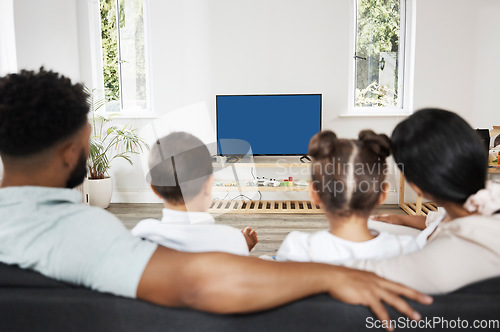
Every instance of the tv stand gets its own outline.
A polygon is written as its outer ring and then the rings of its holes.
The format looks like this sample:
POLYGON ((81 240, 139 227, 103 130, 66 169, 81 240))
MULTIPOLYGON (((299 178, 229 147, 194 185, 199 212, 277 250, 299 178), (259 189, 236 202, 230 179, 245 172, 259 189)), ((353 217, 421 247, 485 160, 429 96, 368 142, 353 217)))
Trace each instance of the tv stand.
MULTIPOLYGON (((287 201, 241 200, 214 200, 212 203, 208 212, 216 214, 227 213, 293 213, 322 214, 323 212, 319 206, 314 204, 309 201, 287 201)), ((310 167, 309 163, 299 162, 292 163, 280 161, 270 162, 265 162, 243 163, 242 162, 232 163, 213 163, 214 169, 220 168, 231 167, 234 175, 236 186, 212 186, 213 192, 233 192, 241 194, 247 192, 308 192, 308 186, 277 187, 263 186, 248 186, 242 185, 235 169, 236 167, 249 168, 284 168, 305 168, 310 167)))
POLYGON ((310 157, 306 155, 301 156, 299 160, 301 161, 299 162, 306 163, 310 163, 311 161, 310 157))

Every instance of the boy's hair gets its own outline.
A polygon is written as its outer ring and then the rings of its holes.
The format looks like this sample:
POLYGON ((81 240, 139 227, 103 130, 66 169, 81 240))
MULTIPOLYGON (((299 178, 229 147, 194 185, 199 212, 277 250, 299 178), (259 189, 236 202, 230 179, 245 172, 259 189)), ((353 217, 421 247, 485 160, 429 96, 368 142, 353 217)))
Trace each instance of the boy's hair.
POLYGON ((56 144, 70 137, 87 123, 87 116, 89 109, 87 101, 87 95, 83 90, 83 86, 79 84, 72 84, 70 79, 51 71, 47 71, 42 67, 38 72, 22 70, 20 73, 8 75, 0 78, 0 155, 19 158, 29 157, 52 147, 56 144))
POLYGON ((183 204, 199 194, 208 177, 213 173, 212 158, 207 148, 202 141, 190 134, 185 132, 174 132, 156 141, 150 152, 149 159, 149 166, 150 172, 148 176, 148 180, 154 189, 163 199, 176 204, 183 204))
POLYGON ((390 155, 391 143, 387 135, 378 135, 369 130, 360 131, 358 140, 339 139, 332 131, 326 130, 316 134, 310 141, 308 154, 313 158, 311 171, 313 188, 318 194, 327 212, 335 216, 346 217, 353 215, 365 216, 370 214, 377 204, 383 187, 387 165, 386 157, 390 155))

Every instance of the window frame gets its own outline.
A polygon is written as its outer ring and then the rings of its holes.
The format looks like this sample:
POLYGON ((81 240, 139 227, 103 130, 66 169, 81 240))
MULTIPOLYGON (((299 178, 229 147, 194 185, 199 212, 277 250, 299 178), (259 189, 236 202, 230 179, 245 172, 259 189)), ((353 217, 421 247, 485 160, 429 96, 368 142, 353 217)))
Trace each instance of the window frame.
POLYGON ((4 1, 0 1, 0 16, 2 29, 0 29, 0 77, 8 74, 17 72, 18 68, 17 63, 14 16, 14 0, 6 0, 4 1))
MULTIPOLYGON (((149 0, 142 0, 143 4, 144 32, 145 61, 146 81, 146 99, 147 107, 139 110, 135 109, 124 109, 121 91, 121 75, 119 79, 120 89, 120 113, 113 113, 113 118, 155 118, 152 105, 152 90, 151 75, 152 71, 151 64, 150 39, 150 21, 149 0)), ((91 46, 92 72, 92 88, 96 89, 104 95, 103 55, 102 48, 101 32, 100 13, 100 0, 88 0, 89 8, 89 21, 91 46)), ((110 113, 103 110, 98 112, 108 114, 110 113)), ((118 48, 121 41, 118 35, 118 48)), ((121 74, 121 64, 119 63, 119 71, 121 74)), ((123 61, 119 57, 119 62, 123 61)), ((118 53, 121 54, 120 48, 118 53)))
POLYGON ((397 72, 403 75, 403 79, 398 79, 398 90, 400 101, 398 107, 363 107, 355 106, 356 76, 356 61, 355 57, 357 37, 357 5, 359 0, 351 0, 351 30, 349 56, 349 82, 348 105, 347 114, 342 114, 341 117, 371 116, 370 117, 404 116, 412 114, 413 102, 414 55, 414 34, 415 30, 414 26, 415 22, 414 16, 415 12, 415 0, 401 0, 400 49, 404 50, 399 55, 399 63, 401 64, 397 72))

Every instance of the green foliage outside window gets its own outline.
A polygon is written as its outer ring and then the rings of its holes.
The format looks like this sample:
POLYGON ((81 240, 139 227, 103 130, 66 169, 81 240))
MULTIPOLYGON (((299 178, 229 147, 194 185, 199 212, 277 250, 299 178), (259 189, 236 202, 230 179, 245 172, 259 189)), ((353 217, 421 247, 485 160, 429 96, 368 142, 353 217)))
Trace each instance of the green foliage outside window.
POLYGON ((400 50, 399 40, 400 38, 400 22, 401 0, 358 0, 357 15, 356 55, 360 58, 356 58, 356 106, 396 106, 398 97, 398 58, 400 50), (380 70, 385 64, 380 62, 380 57, 382 52, 393 52, 396 61, 394 82, 393 86, 389 87, 382 84, 379 79, 380 70))
POLYGON ((146 64, 144 27, 143 0, 100 0, 101 33, 103 62, 103 70, 105 97, 107 104, 107 109, 117 109, 121 103, 123 109, 145 109, 147 105, 146 96, 146 64), (120 16, 117 21, 117 12, 120 16), (117 3, 119 7, 117 11, 117 3))
MULTIPOLYGON (((118 35, 117 30, 116 7, 116 0, 100 0, 101 33, 103 60, 103 69, 104 81, 105 97, 106 101, 118 101, 120 97, 119 78, 118 35)), ((122 8, 120 11, 120 21, 122 25, 125 19, 122 8)))
POLYGON ((373 56, 383 52, 398 52, 399 47, 400 25, 400 0, 360 0, 358 8, 358 28, 357 49, 361 56, 373 56))
POLYGON ((143 0, 136 0, 136 4, 138 8, 134 18, 135 20, 135 52, 136 72, 137 90, 136 88, 137 100, 146 100, 146 69, 145 38, 144 21, 143 0))

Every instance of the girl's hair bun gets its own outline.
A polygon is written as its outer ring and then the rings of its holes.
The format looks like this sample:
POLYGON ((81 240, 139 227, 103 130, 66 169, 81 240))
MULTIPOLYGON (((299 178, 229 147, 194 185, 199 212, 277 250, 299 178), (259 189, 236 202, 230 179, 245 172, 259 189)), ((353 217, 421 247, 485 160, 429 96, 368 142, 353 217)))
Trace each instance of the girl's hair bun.
POLYGON ((332 156, 336 148, 338 142, 337 137, 335 133, 329 130, 323 130, 314 135, 311 139, 309 145, 308 151, 308 155, 314 158, 314 159, 318 159, 327 158, 332 156))
POLYGON ((364 146, 365 146, 375 154, 381 158, 385 158, 389 156, 391 152, 392 143, 388 136, 384 134, 377 134, 370 130, 364 130, 359 133, 358 137, 364 146))

